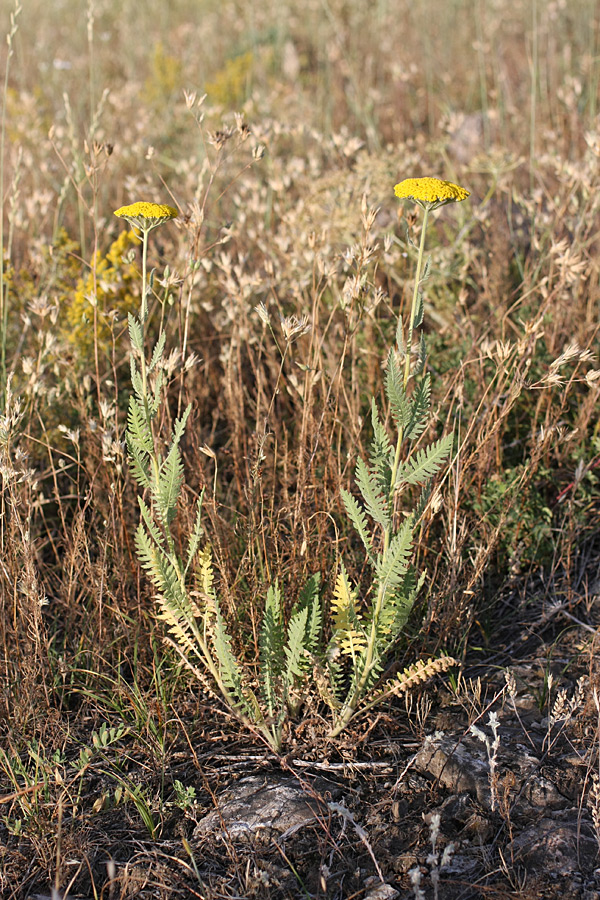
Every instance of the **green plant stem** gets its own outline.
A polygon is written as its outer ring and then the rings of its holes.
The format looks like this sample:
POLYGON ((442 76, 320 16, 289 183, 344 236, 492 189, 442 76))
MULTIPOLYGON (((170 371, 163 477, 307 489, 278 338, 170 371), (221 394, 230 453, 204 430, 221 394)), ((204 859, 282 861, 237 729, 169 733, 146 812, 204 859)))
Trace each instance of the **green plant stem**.
POLYGON ((412 338, 414 327, 414 323, 418 302, 425 242, 428 221, 429 205, 423 205, 424 216, 419 247, 415 280, 409 325, 406 347, 405 365, 404 372, 404 388, 406 389, 410 375, 411 350, 412 338))
MULTIPOLYGON (((145 229, 142 233, 142 295, 141 302, 140 323, 142 334, 142 346, 144 346, 145 332, 145 326, 148 314, 147 309, 147 252, 149 229, 145 229)), ((142 351, 140 364, 142 381, 145 399, 147 403, 147 376, 145 356, 144 351, 142 351)))
MULTIPOLYGON (((145 328, 148 315, 148 308, 147 297, 148 293, 147 276, 147 260, 148 238, 151 229, 142 229, 142 295, 141 300, 140 323, 142 338, 142 349, 140 355, 140 369, 147 422, 152 437, 155 450, 151 457, 156 483, 158 487, 160 474, 160 465, 156 448, 156 444, 148 394, 148 377, 145 353, 145 328)), ((168 542, 171 546, 170 533, 165 529, 168 542)), ((175 559, 174 547, 169 546, 175 559)))
MULTIPOLYGON (((405 357, 403 383, 404 390, 406 391, 410 377, 411 353, 414 324, 418 304, 426 234, 428 221, 429 206, 425 205, 423 222, 420 240, 410 316, 405 349, 405 357)), ((392 468, 390 490, 390 501, 393 502, 396 478, 400 461, 401 448, 404 436, 403 428, 399 426, 394 461, 392 468)), ((385 536, 385 551, 389 547, 390 528, 387 528, 385 536)))

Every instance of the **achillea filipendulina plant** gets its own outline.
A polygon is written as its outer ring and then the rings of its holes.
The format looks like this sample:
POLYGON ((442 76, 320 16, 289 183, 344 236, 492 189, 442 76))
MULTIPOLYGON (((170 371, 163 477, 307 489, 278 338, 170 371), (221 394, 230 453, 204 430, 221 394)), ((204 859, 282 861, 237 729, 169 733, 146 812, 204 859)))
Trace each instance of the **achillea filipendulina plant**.
POLYGON ((173 645, 184 662, 207 688, 218 695, 242 723, 259 732, 276 751, 280 750, 286 719, 297 711, 304 692, 300 685, 308 680, 323 628, 317 576, 310 577, 284 627, 282 593, 277 580, 268 588, 259 643, 261 670, 259 690, 233 654, 232 643, 215 588, 211 549, 207 543, 201 548, 203 533, 201 521, 203 496, 198 499, 195 523, 184 554, 180 555, 172 533, 184 477, 180 446, 191 408, 187 407, 174 426, 169 446, 164 451, 154 425, 163 402, 163 357, 167 335, 162 328, 148 363, 145 348, 145 328, 148 316, 148 295, 153 284, 147 280, 147 252, 149 232, 178 215, 173 207, 141 202, 118 209, 115 213, 140 231, 143 244, 141 309, 139 317, 129 316, 129 330, 132 348, 131 371, 133 394, 130 398, 126 438, 133 475, 150 500, 138 497, 141 519, 136 532, 137 556, 157 590, 159 617, 167 623, 173 645))
POLYGON ((329 648, 327 665, 331 688, 326 697, 332 709, 334 724, 331 735, 339 735, 361 707, 381 676, 382 669, 406 622, 417 594, 424 581, 424 572, 419 578, 411 562, 415 530, 426 506, 433 477, 447 461, 452 448, 453 434, 448 434, 426 447, 418 447, 419 439, 429 423, 431 386, 429 374, 425 373, 426 353, 423 333, 415 352, 413 334, 423 321, 423 301, 422 284, 428 272, 421 276, 428 215, 430 211, 448 203, 465 199, 470 193, 457 185, 434 178, 406 179, 395 187, 396 196, 417 201, 425 213, 420 240, 412 302, 406 334, 400 315, 396 335, 396 346, 389 352, 385 378, 385 392, 395 432, 393 442, 373 399, 371 409, 373 436, 369 461, 358 458, 355 478, 362 504, 348 491, 342 493, 347 513, 363 544, 373 579, 368 595, 368 606, 359 602, 357 589, 350 581, 343 564, 337 579, 332 605, 333 634, 329 648), (410 514, 403 517, 398 508, 400 496, 407 486, 420 486, 420 498, 410 514))

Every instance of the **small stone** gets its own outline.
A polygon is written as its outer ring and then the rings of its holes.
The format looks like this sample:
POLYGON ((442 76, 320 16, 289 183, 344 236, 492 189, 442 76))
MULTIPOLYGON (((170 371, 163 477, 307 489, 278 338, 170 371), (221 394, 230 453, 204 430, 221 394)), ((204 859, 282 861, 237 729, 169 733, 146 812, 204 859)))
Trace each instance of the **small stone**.
POLYGON ((375 882, 375 886, 370 889, 364 896, 364 900, 394 900, 399 896, 399 892, 389 884, 380 882, 378 878, 372 877, 365 879, 365 887, 369 888, 371 883, 375 882))
MULTIPOLYGON (((315 796, 303 789, 296 779, 280 777, 268 780, 264 777, 251 776, 231 785, 218 799, 218 808, 204 817, 197 825, 194 831, 194 838, 201 839, 215 832, 232 840, 266 842, 272 839, 287 838, 304 826, 316 822, 319 816, 327 815, 327 806, 315 796)), ((328 784, 319 784, 320 790, 326 790, 328 784)))

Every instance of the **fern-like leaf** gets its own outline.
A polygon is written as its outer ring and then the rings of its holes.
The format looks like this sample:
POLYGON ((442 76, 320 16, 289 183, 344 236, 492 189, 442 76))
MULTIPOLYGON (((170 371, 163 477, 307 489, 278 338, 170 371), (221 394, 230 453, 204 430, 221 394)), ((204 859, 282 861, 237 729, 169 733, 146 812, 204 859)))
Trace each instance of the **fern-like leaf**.
POLYGON ((189 659, 190 656, 198 655, 198 649, 194 634, 188 621, 182 615, 177 613, 173 606, 164 595, 158 593, 156 598, 159 609, 157 618, 165 622, 168 630, 177 644, 184 658, 189 659))
POLYGON ((140 323, 136 317, 135 318, 130 312, 128 315, 128 327, 131 343, 134 349, 140 353, 143 353, 143 335, 140 323))
POLYGON ((419 376, 423 373, 427 357, 426 348, 426 342, 425 337, 423 333, 421 333, 418 354, 417 361, 414 368, 414 375, 419 376))
POLYGON ((161 400, 161 394, 164 381, 164 374, 162 369, 160 369, 157 374, 153 387, 150 405, 150 414, 151 418, 154 418, 160 406, 161 400))
POLYGON ((399 355, 404 358, 406 351, 405 339, 404 334, 404 327, 403 320, 401 315, 399 315, 397 324, 396 333, 396 345, 399 355))
POLYGON ((406 483, 414 485, 422 483, 434 477, 445 462, 451 452, 454 434, 450 433, 427 447, 418 451, 399 467, 396 486, 406 483))
POLYGON ((409 440, 414 440, 420 436, 427 426, 429 417, 430 405, 431 381, 428 373, 416 387, 410 401, 410 410, 405 432, 404 437, 409 440))
POLYGON ((145 408, 143 402, 131 396, 129 400, 127 426, 127 435, 130 441, 141 450, 148 454, 152 454, 154 447, 153 437, 148 423, 145 408))
POLYGON ((154 348, 151 360, 148 368, 148 372, 151 373, 162 359, 166 340, 166 333, 163 329, 160 334, 159 338, 154 348))
POLYGON ((411 518, 414 526, 418 523, 424 513, 432 493, 433 483, 431 480, 424 484, 417 501, 411 512, 411 518))
POLYGON ((164 551, 156 542, 158 536, 156 533, 151 536, 145 531, 144 524, 140 521, 135 538, 136 547, 141 565, 148 573, 158 592, 156 596, 158 607, 158 618, 166 622, 169 631, 177 643, 184 656, 200 654, 195 637, 194 609, 180 581, 177 569, 164 551))
POLYGON ((414 567, 410 566, 403 577, 401 587, 388 596, 382 608, 378 626, 378 638, 383 656, 387 654, 391 645, 396 641, 410 614, 417 594, 424 580, 425 572, 417 585, 416 583, 414 567))
POLYGON ((142 567, 146 570, 155 586, 164 596, 164 601, 172 606, 175 613, 182 616, 191 624, 194 620, 194 611, 181 580, 180 573, 176 565, 165 550, 156 543, 154 536, 150 537, 146 531, 143 522, 139 522, 135 537, 136 548, 142 567))
POLYGON ((316 573, 309 577, 307 582, 299 594, 297 605, 297 610, 307 609, 308 611, 304 643, 305 649, 308 655, 308 660, 317 653, 322 627, 322 608, 319 595, 320 577, 320 573, 316 573))
MULTIPOLYGON (((424 312, 424 302, 423 291, 419 288, 417 301, 413 323, 413 328, 416 329, 422 324, 424 312)), ((428 275, 428 269, 426 264, 424 275, 421 280, 421 284, 425 281, 428 275)))
POLYGON ((129 460, 130 469, 135 479, 141 487, 145 489, 151 487, 151 477, 150 468, 147 455, 140 452, 135 444, 130 442, 129 435, 125 435, 128 448, 129 460))
POLYGON ((191 404, 185 408, 182 416, 175 421, 171 440, 173 445, 178 445, 185 431, 186 426, 191 410, 191 404))
POLYGON ((375 476, 369 470, 365 462, 359 457, 357 461, 355 478, 365 503, 366 509, 373 519, 385 529, 389 528, 390 522, 390 516, 389 501, 381 492, 375 476))
POLYGON ((332 641, 342 654, 350 656, 355 660, 360 651, 366 646, 367 640, 365 632, 360 620, 360 616, 356 608, 356 593, 351 586, 345 569, 342 564, 336 583, 331 603, 334 632, 332 641))
POLYGON ((204 532, 202 525, 202 506, 204 494, 204 489, 197 500, 196 516, 194 525, 188 539, 188 543, 185 573, 187 573, 198 551, 201 539, 204 532))
POLYGON ((177 502, 184 479, 184 473, 179 444, 184 432, 191 408, 189 405, 180 419, 176 420, 172 436, 171 446, 166 458, 160 468, 159 481, 155 495, 161 518, 165 526, 169 526, 175 516, 177 502))
POLYGON ((141 376, 137 369, 133 355, 131 356, 130 363, 130 375, 133 389, 136 396, 140 401, 144 401, 144 390, 141 376))
POLYGON ((370 460, 371 470, 380 489, 386 498, 390 496, 391 482, 391 477, 394 454, 388 434, 380 420, 378 410, 373 399, 371 412, 373 432, 373 439, 371 445, 370 460))
POLYGON ((284 661, 283 652, 284 634, 282 621, 281 594, 278 581, 268 587, 259 645, 262 679, 261 690, 269 715, 273 716, 278 703, 277 692, 277 681, 281 674, 284 661))
POLYGON ((241 671, 231 647, 231 639, 226 629, 217 599, 215 605, 215 618, 212 637, 216 656, 219 666, 220 677, 226 690, 230 696, 230 701, 234 709, 240 710, 253 719, 256 719, 256 710, 246 698, 243 687, 241 671))
POLYGON ((156 499, 162 522, 168 527, 174 519, 176 512, 176 507, 184 478, 184 471, 179 448, 176 444, 172 444, 168 454, 161 467, 157 494, 156 499))
POLYGON ((361 539, 367 551, 368 558, 373 562, 373 550, 370 536, 368 530, 368 525, 365 513, 356 500, 350 493, 342 488, 341 495, 348 515, 354 527, 361 539))
POLYGON ((214 571, 212 563, 212 554, 210 546, 207 544, 202 552, 200 559, 200 581, 203 593, 208 597, 214 599, 215 595, 214 586, 214 571))
POLYGON ((305 658, 305 643, 308 613, 308 608, 304 607, 292 615, 288 624, 286 645, 284 649, 287 662, 285 673, 285 681, 288 686, 292 684, 294 677, 301 678, 306 671, 306 667, 304 663, 305 658))
POLYGON ((391 540, 389 546, 385 552, 378 560, 376 571, 379 588, 384 598, 395 590, 401 583, 409 565, 409 560, 412 549, 413 533, 412 520, 408 518, 391 540))
POLYGON ((148 533, 156 545, 159 549, 164 549, 164 541, 163 536, 159 528, 153 519, 150 510, 142 497, 138 497, 138 502, 142 519, 148 533))
POLYGON ((410 420, 410 407, 403 382, 403 374, 400 366, 398 362, 396 353, 392 347, 388 356, 388 360, 386 369, 385 384, 386 395, 394 422, 399 430, 404 431, 410 420))

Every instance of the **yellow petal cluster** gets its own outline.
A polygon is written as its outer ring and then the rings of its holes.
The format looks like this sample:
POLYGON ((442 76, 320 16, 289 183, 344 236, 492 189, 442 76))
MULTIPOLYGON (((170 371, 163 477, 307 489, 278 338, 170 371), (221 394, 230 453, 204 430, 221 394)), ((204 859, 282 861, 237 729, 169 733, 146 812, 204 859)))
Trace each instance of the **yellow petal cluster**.
POLYGON ((139 201, 134 203, 120 208, 113 213, 117 216, 128 219, 139 219, 166 220, 176 217, 179 213, 176 208, 163 204, 159 204, 143 201, 139 201))
POLYGON ((408 178, 395 185, 394 190, 396 196, 403 199, 412 199, 418 203, 430 206, 438 206, 454 201, 458 202, 467 198, 470 192, 456 184, 433 177, 424 177, 420 178, 408 178))

